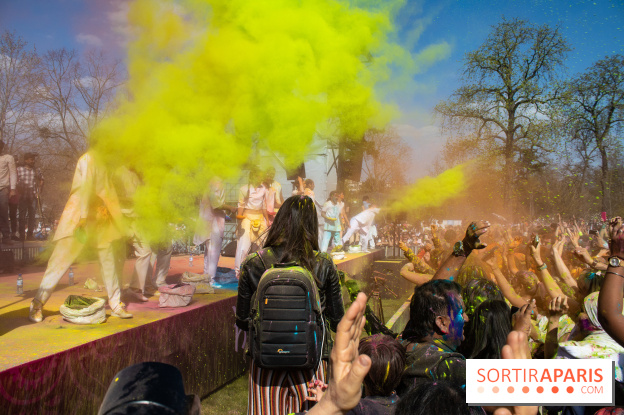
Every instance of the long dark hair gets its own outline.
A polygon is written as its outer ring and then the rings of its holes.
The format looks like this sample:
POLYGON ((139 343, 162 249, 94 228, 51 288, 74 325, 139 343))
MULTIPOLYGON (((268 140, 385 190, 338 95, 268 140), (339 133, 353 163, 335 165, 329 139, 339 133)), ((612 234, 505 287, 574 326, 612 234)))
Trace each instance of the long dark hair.
POLYGON ((472 323, 468 331, 464 342, 466 349, 462 350, 467 358, 482 359, 500 359, 502 347, 506 344, 506 339, 512 328, 511 323, 510 308, 504 301, 496 300, 489 300, 480 304, 476 309, 473 318, 469 321, 472 323))
POLYGON ((425 415, 434 414, 457 415, 470 415, 471 411, 466 402, 466 396, 465 391, 461 386, 445 381, 435 381, 428 379, 414 388, 409 393, 402 397, 395 409, 394 415, 425 415))
POLYGON ((315 251, 319 251, 318 238, 318 222, 315 204, 309 196, 292 196, 285 200, 278 212, 273 223, 268 232, 264 248, 273 248, 279 245, 282 249, 277 258, 279 263, 295 262, 312 272, 315 264, 315 251))

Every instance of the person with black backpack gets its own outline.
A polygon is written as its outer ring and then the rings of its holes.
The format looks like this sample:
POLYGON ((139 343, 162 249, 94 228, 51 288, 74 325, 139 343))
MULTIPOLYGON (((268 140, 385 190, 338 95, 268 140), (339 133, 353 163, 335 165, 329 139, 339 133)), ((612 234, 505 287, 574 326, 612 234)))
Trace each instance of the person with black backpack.
POLYGON ((278 212, 262 249, 246 258, 241 267, 236 312, 236 324, 240 329, 249 331, 249 352, 251 356, 249 383, 248 414, 274 415, 301 412, 310 408, 311 404, 307 399, 307 385, 314 380, 325 381, 327 363, 329 330, 335 331, 344 313, 344 309, 338 272, 330 256, 319 252, 318 239, 318 221, 314 201, 307 196, 297 195, 287 199, 278 212))

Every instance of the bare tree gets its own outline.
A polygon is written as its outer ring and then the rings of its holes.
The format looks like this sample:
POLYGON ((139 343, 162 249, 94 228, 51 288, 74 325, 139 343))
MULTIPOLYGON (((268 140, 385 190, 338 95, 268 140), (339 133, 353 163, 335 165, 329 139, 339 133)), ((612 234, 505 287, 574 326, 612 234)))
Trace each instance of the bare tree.
POLYGON ((515 164, 524 150, 537 147, 548 150, 538 138, 542 136, 542 121, 553 97, 553 84, 570 48, 558 29, 547 26, 537 26, 522 20, 504 20, 496 26, 483 44, 476 50, 466 55, 464 65, 464 85, 454 92, 450 99, 437 105, 435 111, 442 119, 442 125, 454 134, 451 139, 471 139, 478 140, 483 151, 496 154, 502 158, 503 181, 503 201, 508 206, 511 199, 515 164))
POLYGON ((88 146, 88 138, 91 130, 104 115, 112 103, 116 90, 120 83, 119 63, 109 61, 102 52, 90 51, 81 59, 74 50, 59 49, 48 51, 43 57, 41 66, 42 84, 38 89, 37 100, 40 106, 38 117, 38 128, 45 154, 65 159, 65 164, 72 170, 75 162, 88 146))
POLYGON ((7 145, 6 150, 11 153, 19 151, 26 145, 29 138, 31 115, 33 104, 33 93, 38 83, 37 68, 39 59, 35 50, 27 49, 27 43, 14 33, 5 30, 0 36, 0 135, 7 145))
POLYGON ((607 203, 610 192, 608 179, 609 171, 609 161, 617 141, 615 130, 624 123, 624 57, 620 55, 613 55, 597 62, 584 73, 566 83, 566 93, 563 101, 564 109, 568 116, 568 124, 573 143, 588 157, 583 160, 587 168, 594 147, 598 151, 600 158, 600 183, 602 199, 601 205, 602 211, 607 211, 607 203))

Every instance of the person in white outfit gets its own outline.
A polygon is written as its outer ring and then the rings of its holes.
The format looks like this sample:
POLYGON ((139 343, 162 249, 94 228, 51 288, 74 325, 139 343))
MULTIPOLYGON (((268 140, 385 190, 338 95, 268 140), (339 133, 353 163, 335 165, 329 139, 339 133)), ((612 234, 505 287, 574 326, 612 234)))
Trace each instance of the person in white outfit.
POLYGON ((341 228, 340 219, 341 207, 338 203, 338 192, 333 190, 330 194, 330 198, 323 206, 321 210, 321 215, 324 220, 324 229, 322 242, 320 248, 321 252, 327 252, 331 241, 333 240, 334 246, 341 246, 340 238, 341 228))
POLYGON ((369 240, 372 236, 370 230, 371 225, 373 222, 376 214, 381 210, 373 204, 367 209, 350 219, 349 229, 343 237, 343 246, 345 246, 355 232, 358 232, 360 236, 360 241, 363 252, 366 252, 369 242, 369 240))
POLYGON ((252 243, 257 241, 266 231, 268 224, 268 217, 266 207, 266 201, 267 189, 262 184, 262 178, 258 170, 252 169, 249 176, 249 184, 245 185, 240 188, 239 195, 237 217, 239 224, 237 231, 238 240, 235 261, 235 272, 238 279, 240 271, 240 266, 244 259, 247 255, 252 243))
POLYGON ((59 281, 76 259, 89 240, 97 250, 102 278, 106 287, 113 316, 130 319, 133 315, 127 312, 125 306, 120 300, 120 277, 124 259, 122 243, 126 228, 117 196, 110 179, 109 174, 103 163, 89 150, 78 160, 68 201, 64 209, 53 239, 55 245, 38 291, 30 306, 29 319, 34 322, 41 322, 43 318, 43 307, 51 295, 59 281))
POLYGON ((124 166, 120 166, 116 171, 113 178, 113 181, 119 200, 121 211, 128 225, 127 233, 128 241, 132 244, 136 258, 135 265, 128 290, 124 292, 124 296, 133 298, 144 302, 149 300, 145 295, 145 284, 149 273, 152 269, 151 264, 152 251, 148 242, 138 228, 137 215, 134 209, 134 196, 137 190, 141 185, 141 180, 138 174, 133 170, 124 166))
POLYGON ((196 232, 194 236, 194 245, 206 244, 205 248, 203 274, 213 279, 216 275, 225 229, 225 221, 226 215, 225 210, 236 210, 231 206, 225 204, 225 191, 222 180, 216 177, 211 180, 209 185, 209 189, 203 197, 200 203, 199 215, 196 232))

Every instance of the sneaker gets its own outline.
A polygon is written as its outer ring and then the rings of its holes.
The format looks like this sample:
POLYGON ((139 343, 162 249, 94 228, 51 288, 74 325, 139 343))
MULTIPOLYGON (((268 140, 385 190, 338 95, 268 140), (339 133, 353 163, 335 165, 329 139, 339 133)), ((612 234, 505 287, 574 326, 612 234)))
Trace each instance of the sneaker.
POLYGON ((111 316, 119 317, 120 318, 124 319, 128 319, 133 317, 133 315, 127 312, 125 303, 119 303, 119 305, 112 311, 111 316))
POLYGON ((124 296, 127 298, 137 300, 143 302, 147 302, 148 298, 143 295, 140 291, 136 291, 130 288, 129 288, 125 290, 124 291, 124 296))
POLYGON ((33 322, 38 323, 43 321, 43 316, 42 312, 43 306, 39 300, 35 299, 33 299, 30 305, 29 316, 29 320, 33 322))

